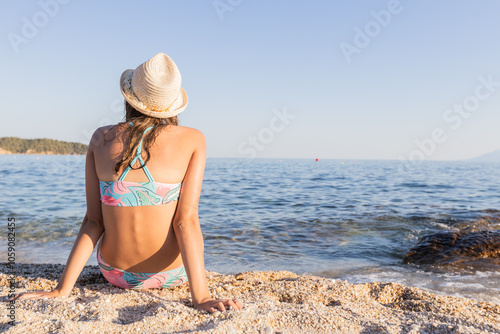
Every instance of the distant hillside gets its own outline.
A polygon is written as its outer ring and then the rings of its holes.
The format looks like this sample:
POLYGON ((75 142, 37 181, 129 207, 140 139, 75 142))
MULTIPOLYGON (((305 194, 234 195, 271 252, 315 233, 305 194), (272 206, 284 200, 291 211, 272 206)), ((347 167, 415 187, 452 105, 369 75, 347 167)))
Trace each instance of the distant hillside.
POLYGON ((485 162, 489 161, 496 162, 500 162, 500 149, 480 156, 470 160, 477 161, 485 161, 485 162))
POLYGON ((16 137, 2 137, 0 140, 0 154, 58 154, 71 155, 86 154, 87 149, 87 145, 78 143, 55 140, 43 138, 44 139, 24 139, 16 137))

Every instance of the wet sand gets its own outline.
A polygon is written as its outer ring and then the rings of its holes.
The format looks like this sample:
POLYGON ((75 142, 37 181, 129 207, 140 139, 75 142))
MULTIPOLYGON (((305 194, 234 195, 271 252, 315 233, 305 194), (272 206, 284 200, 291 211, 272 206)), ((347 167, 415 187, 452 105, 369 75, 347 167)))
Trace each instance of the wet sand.
MULTIPOLYGON (((416 288, 392 283, 378 283, 355 284, 315 276, 299 275, 286 271, 237 273, 225 275, 207 271, 210 292, 214 298, 237 298, 246 308, 238 311, 217 312, 213 315, 191 308, 188 284, 170 289, 157 289, 142 291, 126 290, 114 287, 103 278, 96 266, 86 266, 69 297, 60 299, 20 300, 15 303, 16 325, 10 326, 6 301, 9 289, 9 275, 11 271, 4 262, 0 267, 0 283, 2 300, 4 304, 0 319, 0 332, 9 333, 250 333, 467 333, 500 333, 500 305, 463 298, 444 296, 416 288)), ((16 293, 32 290, 49 290, 55 287, 64 266, 56 264, 16 264, 16 293)))

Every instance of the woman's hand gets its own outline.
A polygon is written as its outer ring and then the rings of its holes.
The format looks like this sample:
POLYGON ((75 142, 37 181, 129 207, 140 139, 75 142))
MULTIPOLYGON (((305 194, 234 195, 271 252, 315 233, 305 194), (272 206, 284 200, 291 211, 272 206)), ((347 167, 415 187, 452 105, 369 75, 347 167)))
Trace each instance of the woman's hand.
POLYGON ((26 299, 44 299, 51 298, 66 297, 68 296, 64 294, 58 290, 54 290, 49 292, 47 291, 37 291, 27 292, 19 294, 14 297, 9 299, 9 301, 13 300, 26 299))
POLYGON ((219 310, 224 311, 230 307, 236 310, 240 310, 244 308, 243 307, 240 302, 234 299, 229 299, 213 300, 211 297, 209 300, 203 301, 194 304, 194 308, 197 309, 206 311, 211 314, 219 310))

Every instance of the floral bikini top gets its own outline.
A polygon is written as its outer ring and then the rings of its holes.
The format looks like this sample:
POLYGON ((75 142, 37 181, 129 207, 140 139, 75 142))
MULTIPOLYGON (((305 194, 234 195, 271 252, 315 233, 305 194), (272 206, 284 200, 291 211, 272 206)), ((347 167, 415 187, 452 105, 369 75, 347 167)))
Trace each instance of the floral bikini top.
MULTIPOLYGON (((179 198, 181 186, 182 182, 173 184, 163 183, 156 182, 147 168, 141 156, 142 142, 142 138, 137 149, 136 156, 117 181, 99 181, 100 185, 101 202, 110 206, 142 206, 166 204, 179 198), (149 182, 134 182, 124 181, 124 179, 134 164, 138 159, 143 166, 143 170, 148 178, 149 182)), ((154 127, 149 127, 144 132, 143 136, 147 132, 154 127)))

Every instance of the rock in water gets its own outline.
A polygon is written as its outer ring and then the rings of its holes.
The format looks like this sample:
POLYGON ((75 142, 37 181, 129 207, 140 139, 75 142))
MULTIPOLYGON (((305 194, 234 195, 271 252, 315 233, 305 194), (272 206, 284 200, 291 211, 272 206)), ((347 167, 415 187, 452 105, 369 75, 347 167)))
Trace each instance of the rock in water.
POLYGON ((463 232, 441 232, 425 236, 406 255, 403 262, 421 265, 429 264, 440 265, 457 265, 462 266, 471 264, 472 265, 476 262, 480 262, 486 259, 493 265, 500 265, 500 231, 480 230, 482 231, 463 232))

